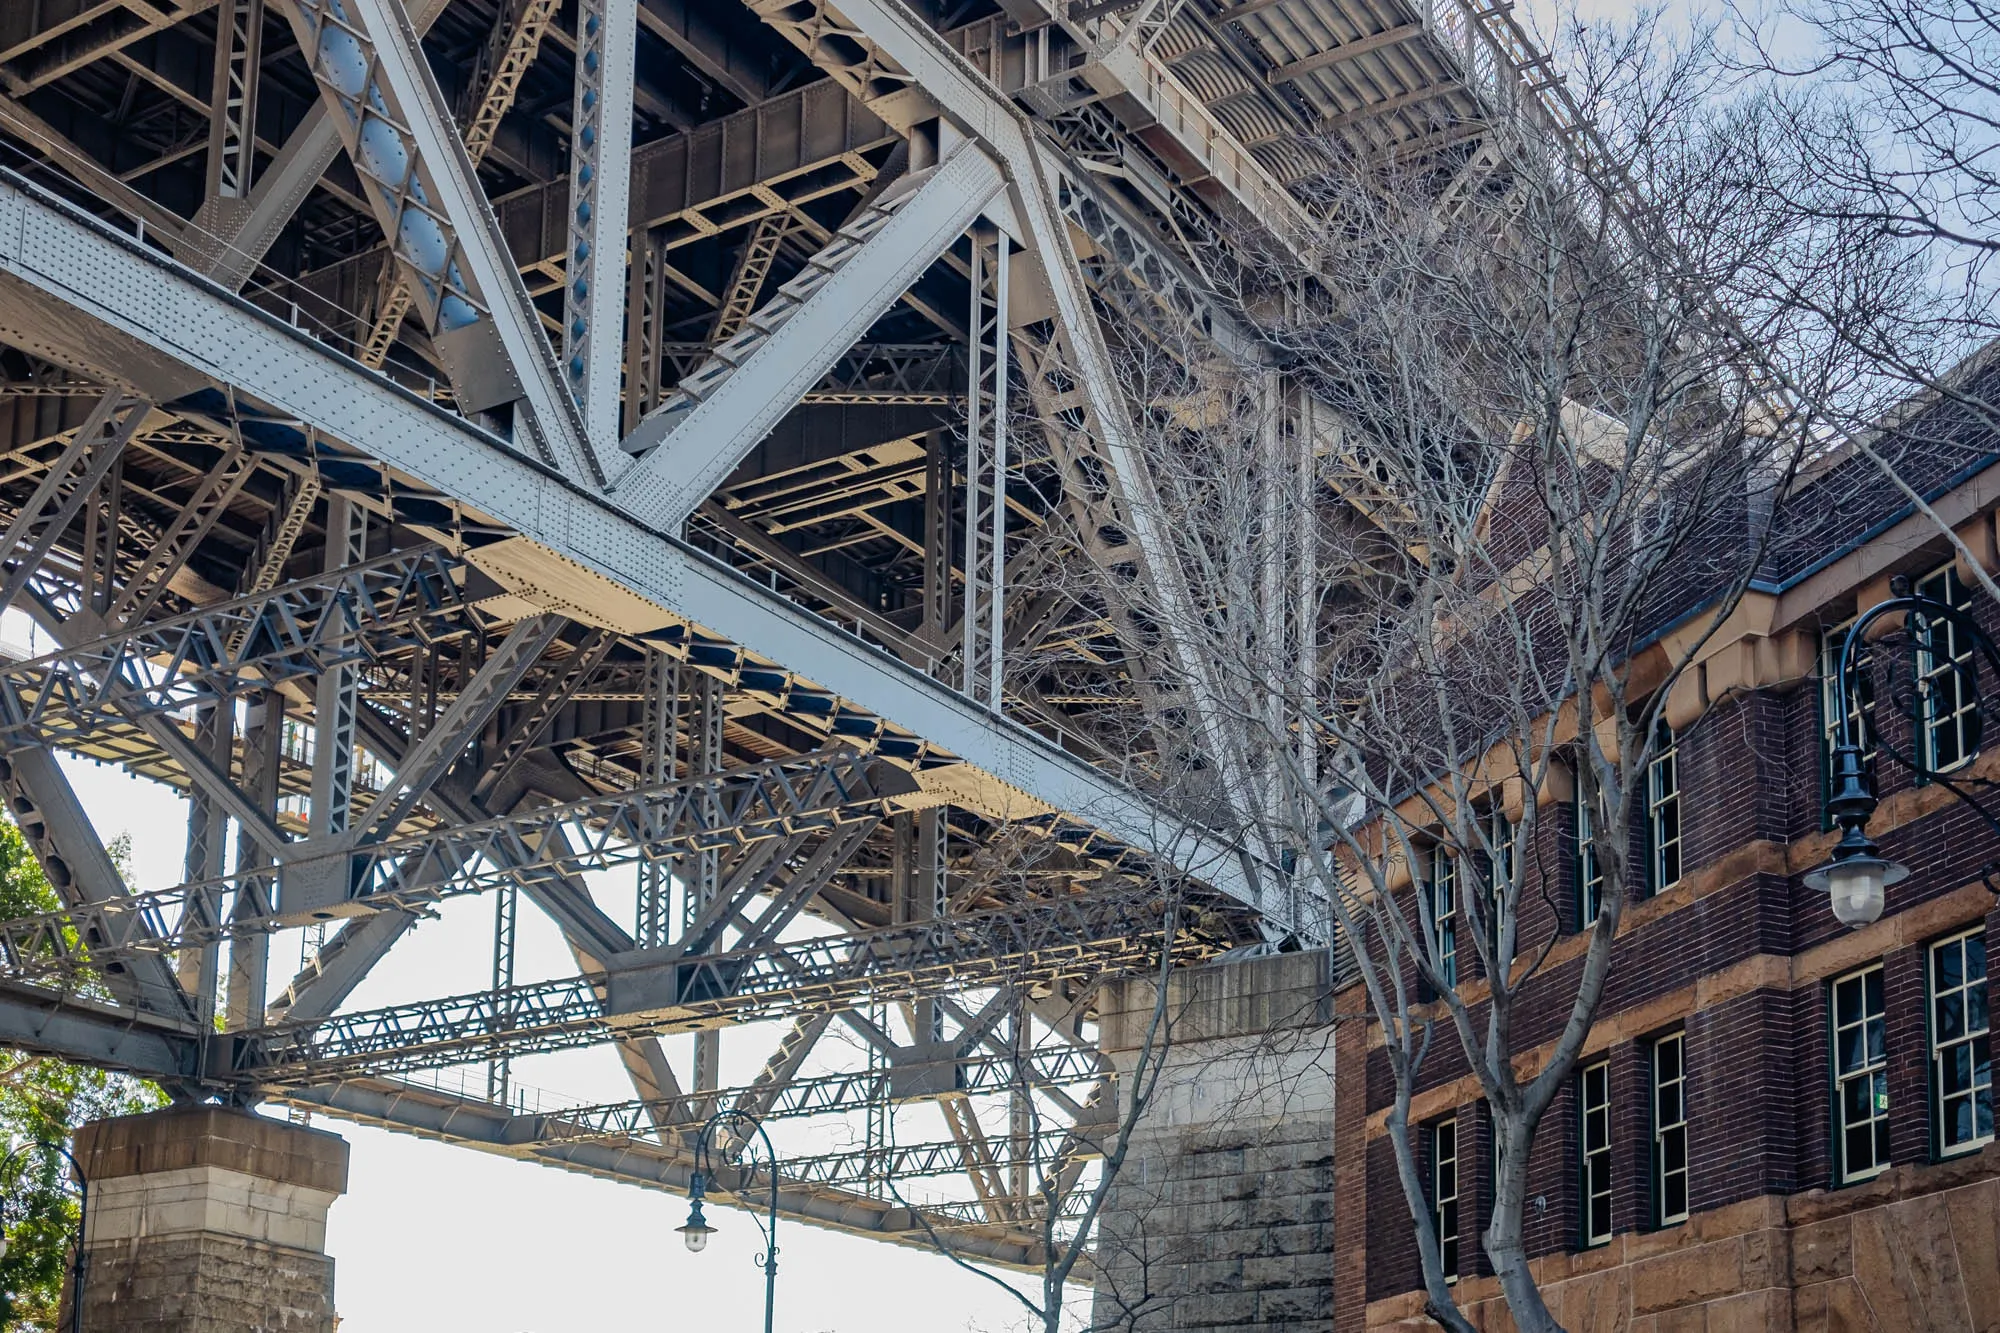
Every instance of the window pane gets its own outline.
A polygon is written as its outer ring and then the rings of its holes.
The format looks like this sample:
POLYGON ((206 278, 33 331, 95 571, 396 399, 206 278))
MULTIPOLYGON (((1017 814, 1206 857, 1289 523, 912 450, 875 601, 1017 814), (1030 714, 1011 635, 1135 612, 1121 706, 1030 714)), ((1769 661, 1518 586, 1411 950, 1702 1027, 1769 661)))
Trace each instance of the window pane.
POLYGON ((1954 991, 1939 997, 1936 1006, 1937 1036, 1941 1039, 1957 1038, 1966 1035, 1963 993, 1954 991))
POLYGON ((1934 973, 1933 984, 1940 991, 1961 985, 1964 981, 1962 952, 1959 942, 1955 941, 1938 946, 1934 953, 1934 973))
POLYGON ((1939 1151, 1950 1153, 1973 1150, 1992 1138, 1992 1075, 1990 1066, 1989 1005, 1986 990, 1986 953, 1983 931, 1976 930, 1954 939, 1931 946, 1932 1075, 1937 1092, 1936 1140, 1939 1151))
POLYGON ((1836 1004, 1836 1022, 1843 1025, 1853 1024, 1859 1021, 1862 996, 1861 989, 1854 979, 1839 983, 1835 988, 1836 1004))

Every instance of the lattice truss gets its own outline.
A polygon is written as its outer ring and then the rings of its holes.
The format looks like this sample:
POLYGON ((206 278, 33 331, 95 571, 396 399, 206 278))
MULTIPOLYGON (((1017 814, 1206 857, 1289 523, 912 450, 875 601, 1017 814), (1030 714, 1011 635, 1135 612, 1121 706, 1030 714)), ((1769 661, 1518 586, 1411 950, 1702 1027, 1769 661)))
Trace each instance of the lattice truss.
POLYGON ((23 0, 0 9, 0 641, 34 640, 0 667, 0 786, 62 908, 0 923, 0 1040, 157 1078, 177 1097, 275 1102, 661 1189, 685 1187, 694 1127, 726 1105, 770 1118, 786 1155, 783 1206, 797 1217, 902 1243, 947 1230, 965 1254, 1029 1268, 1076 1205, 1116 1103, 1115 1072, 1094 1047, 1104 985, 1267 937, 1323 942, 1323 915, 1285 883, 1274 848, 1239 845, 1114 779, 1171 726, 1239 800, 1241 759, 1196 723, 1211 683, 1136 608, 1187 600, 1132 450, 1118 351, 1255 345, 1231 313, 1226 217, 1259 219, 1285 245, 1313 225, 1291 187, 1325 165, 1324 146, 1433 166, 1442 201, 1507 184, 1486 137, 1495 117, 1525 115, 1572 139, 1579 121, 1504 7, 1445 0, 1391 21, 1346 0, 1084 3, 970 0, 23 0), (187 794, 184 883, 133 892, 54 755, 111 762, 187 794), (407 938, 445 931, 492 941, 486 985, 358 1007, 355 990, 407 938), (632 1092, 615 1103, 537 1091, 536 1061, 579 1046, 606 1050, 632 1092), (1052 531, 1081 536, 1100 577, 1053 578, 1052 531), (560 966, 527 962, 530 938, 560 939, 560 966))

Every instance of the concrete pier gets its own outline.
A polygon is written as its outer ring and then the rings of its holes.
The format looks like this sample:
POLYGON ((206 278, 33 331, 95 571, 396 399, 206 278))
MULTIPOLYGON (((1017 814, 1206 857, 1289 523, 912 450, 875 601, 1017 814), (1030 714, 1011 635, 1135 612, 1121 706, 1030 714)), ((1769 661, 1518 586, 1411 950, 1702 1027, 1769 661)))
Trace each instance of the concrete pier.
POLYGON ((1153 1029, 1156 989, 1145 981, 1120 985, 1106 998, 1100 1040, 1127 1083, 1148 1046, 1165 1064, 1110 1191, 1099 1237, 1094 1323, 1135 1333, 1256 1329, 1279 1333, 1329 1333, 1332 1327, 1333 1035, 1326 955, 1315 951, 1218 964, 1178 976, 1170 983, 1161 1038, 1153 1029))
POLYGON ((324 1254, 327 1210, 346 1189, 349 1145, 337 1135, 222 1107, 194 1106, 94 1122, 79 1129, 74 1151, 90 1185, 85 1230, 84 1329, 101 1333, 331 1333, 334 1326, 333 1261, 324 1254))

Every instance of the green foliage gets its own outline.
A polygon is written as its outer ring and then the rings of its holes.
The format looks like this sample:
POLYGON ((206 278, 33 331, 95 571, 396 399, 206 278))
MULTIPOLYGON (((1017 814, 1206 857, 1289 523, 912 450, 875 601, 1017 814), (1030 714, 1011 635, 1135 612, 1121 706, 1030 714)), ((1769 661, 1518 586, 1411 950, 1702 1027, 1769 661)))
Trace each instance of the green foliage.
MULTIPOLYGON (((56 1329, 78 1216, 78 1203, 65 1159, 58 1153, 29 1147, 10 1162, 0 1180, 7 1253, 0 1260, 0 1329, 7 1333, 41 1333, 56 1329)), ((148 1083, 22 1052, 0 1052, 0 1135, 8 1149, 39 1143, 70 1144, 75 1128, 88 1120, 149 1110, 164 1103, 161 1092, 148 1083)), ((60 902, 16 825, 0 819, 0 916, 15 917, 56 910, 60 902)), ((114 860, 130 849, 113 845, 114 860)))

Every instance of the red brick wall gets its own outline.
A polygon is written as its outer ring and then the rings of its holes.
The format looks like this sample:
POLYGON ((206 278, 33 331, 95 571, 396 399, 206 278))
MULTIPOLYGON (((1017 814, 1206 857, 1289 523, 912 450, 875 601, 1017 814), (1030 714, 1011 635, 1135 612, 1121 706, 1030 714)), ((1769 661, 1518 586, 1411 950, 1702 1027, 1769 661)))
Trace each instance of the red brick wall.
MULTIPOLYGON (((1756 693, 1719 705, 1680 738, 1685 874, 1693 899, 1629 928, 1618 944, 1599 1024, 1761 955, 1789 957, 1850 934, 1833 917, 1823 895, 1776 869, 1791 844, 1822 835, 1820 728, 1816 682, 1782 693, 1756 693), (1764 847, 1762 867, 1745 862, 1745 848, 1764 847), (1741 874, 1718 869, 1733 856, 1741 874)), ((1699 1211, 1829 1185, 1832 1173, 1826 984, 1818 978, 1792 986, 1764 986, 1686 1015, 1692 1206, 1699 1211)), ((1342 1210, 1364 1209, 1365 1224, 1337 1216, 1336 1245, 1365 1244, 1365 1259, 1337 1252, 1337 1326, 1346 1329, 1354 1307, 1419 1287, 1421 1272, 1388 1140, 1378 1135, 1357 1153, 1351 1138, 1357 1125, 1389 1103, 1392 1085, 1384 1052, 1357 1049, 1355 1024, 1343 1031, 1337 1152, 1366 1202, 1344 1187, 1337 1191, 1342 1210)), ((1913 943, 1885 957, 1894 1161, 1926 1163, 1930 1146, 1923 948, 1913 943)), ((1911 877, 1893 890, 1892 912, 1910 911, 1972 882, 2000 848, 1978 816, 1951 801, 1880 837, 1886 853, 1913 867, 1911 877)), ((1615 1127, 1616 1227, 1623 1233, 1651 1226, 1649 1074, 1643 1032, 1611 1048, 1615 1127)), ((1565 1089, 1542 1126, 1531 1162, 1527 1235, 1535 1256, 1571 1250, 1578 1240, 1574 1089, 1565 1089)), ((1525 860, 1532 877, 1520 929, 1524 942, 1558 926, 1573 930, 1574 830, 1567 805, 1548 805, 1525 860)), ((1463 1272, 1488 1273, 1476 1239, 1491 1199, 1489 1129, 1474 1092, 1459 1106, 1463 1272)), ((1581 958, 1553 965, 1528 993, 1515 1021, 1517 1050, 1554 1039, 1568 1013, 1581 958)), ((1418 1080, 1419 1094, 1464 1079, 1468 1070, 1454 1034, 1440 1027, 1418 1080)), ((1913 786, 1892 762, 1881 765, 1885 798, 1913 786)), ((1894 716, 1884 702, 1880 718, 1894 741, 1894 716)), ((1998 913, 1988 917, 1989 938, 2000 926, 1998 913)))

